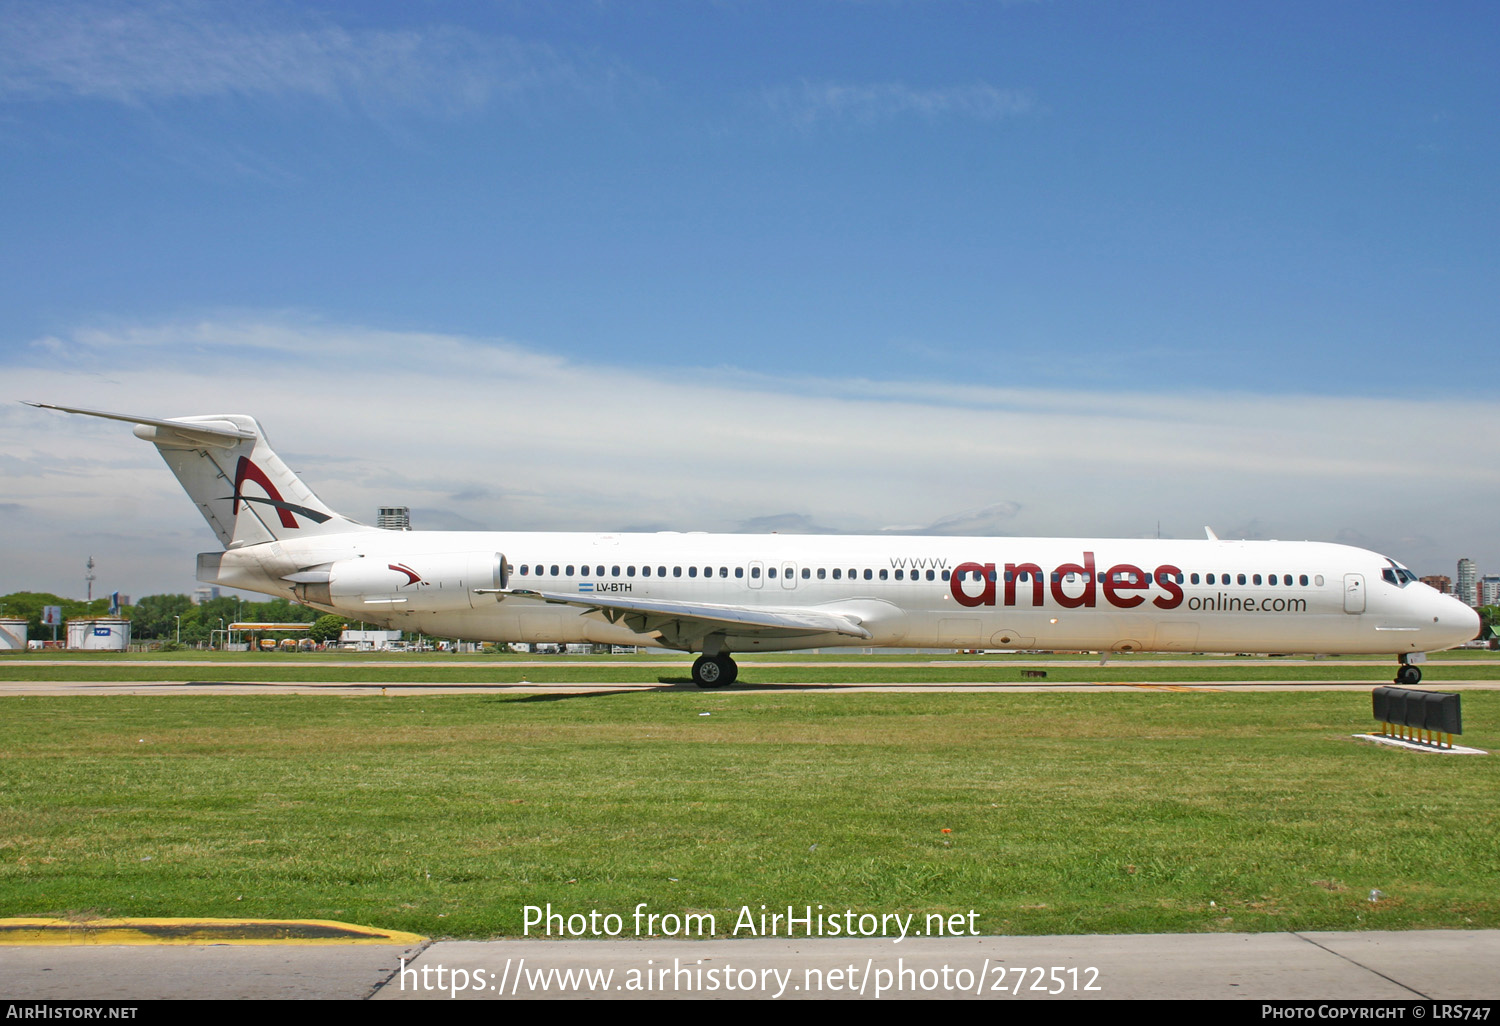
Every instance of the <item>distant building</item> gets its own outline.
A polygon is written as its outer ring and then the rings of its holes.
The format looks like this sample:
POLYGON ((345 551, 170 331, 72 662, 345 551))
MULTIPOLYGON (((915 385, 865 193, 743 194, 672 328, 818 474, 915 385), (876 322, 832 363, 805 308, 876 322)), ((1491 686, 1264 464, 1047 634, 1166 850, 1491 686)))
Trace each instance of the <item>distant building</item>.
POLYGON ((385 651, 401 644, 401 630, 359 630, 347 629, 341 632, 340 645, 345 648, 352 648, 361 651, 385 651))
POLYGON ((1462 558, 1458 561, 1455 591, 1456 598, 1472 607, 1479 605, 1477 589, 1477 567, 1474 561, 1468 558, 1462 558))
POLYGON ((1421 583, 1426 584, 1443 594, 1452 594, 1452 579, 1445 575, 1432 575, 1420 578, 1421 583))
POLYGON ((1479 605, 1500 605, 1500 574, 1488 574, 1481 577, 1478 582, 1479 600, 1479 605))
POLYGON ((220 597, 220 589, 216 586, 202 586, 195 589, 192 596, 192 600, 195 605, 201 605, 206 602, 216 599, 220 597))
POLYGON ((384 506, 379 508, 377 526, 382 529, 407 531, 411 530, 409 508, 402 506, 384 506))

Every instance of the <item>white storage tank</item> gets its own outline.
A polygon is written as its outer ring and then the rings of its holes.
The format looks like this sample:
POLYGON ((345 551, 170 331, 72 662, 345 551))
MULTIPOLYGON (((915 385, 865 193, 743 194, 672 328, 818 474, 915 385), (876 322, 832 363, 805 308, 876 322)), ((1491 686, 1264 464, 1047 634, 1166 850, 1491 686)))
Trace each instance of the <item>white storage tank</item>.
POLYGON ((67 645, 68 649, 108 651, 126 651, 129 645, 131 622, 123 618, 71 619, 67 624, 67 645))
POLYGON ((0 620, 0 651, 25 651, 27 646, 28 620, 5 618, 0 620))

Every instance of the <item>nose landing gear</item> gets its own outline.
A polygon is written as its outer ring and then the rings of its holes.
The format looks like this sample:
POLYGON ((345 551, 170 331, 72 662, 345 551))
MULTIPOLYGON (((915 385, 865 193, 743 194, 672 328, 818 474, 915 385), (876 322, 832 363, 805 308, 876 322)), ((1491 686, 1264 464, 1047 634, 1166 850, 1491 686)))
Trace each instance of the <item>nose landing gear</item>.
POLYGON ((1399 657, 1401 664, 1398 669, 1394 683, 1399 686, 1411 687, 1419 684, 1422 678, 1421 668, 1408 662, 1408 655, 1403 654, 1399 657))

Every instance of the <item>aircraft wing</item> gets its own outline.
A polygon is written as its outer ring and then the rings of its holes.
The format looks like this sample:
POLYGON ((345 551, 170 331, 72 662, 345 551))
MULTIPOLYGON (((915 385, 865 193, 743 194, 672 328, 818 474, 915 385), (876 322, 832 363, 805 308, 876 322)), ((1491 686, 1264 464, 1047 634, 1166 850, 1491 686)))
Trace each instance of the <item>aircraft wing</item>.
POLYGON ((661 632, 666 640, 699 639, 713 633, 756 634, 771 636, 795 636, 830 633, 858 639, 873 637, 854 616, 800 608, 793 609, 739 606, 609 597, 583 594, 563 594, 523 589, 506 589, 498 593, 504 596, 512 595, 580 608, 583 615, 600 614, 611 623, 621 622, 637 633, 661 632))

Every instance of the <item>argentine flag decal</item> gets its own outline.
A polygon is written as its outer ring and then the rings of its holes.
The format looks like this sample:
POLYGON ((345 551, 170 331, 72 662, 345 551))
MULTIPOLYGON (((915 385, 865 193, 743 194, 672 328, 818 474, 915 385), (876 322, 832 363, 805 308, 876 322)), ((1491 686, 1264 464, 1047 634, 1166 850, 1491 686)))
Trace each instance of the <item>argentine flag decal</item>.
POLYGON ((588 592, 590 593, 594 591, 594 582, 581 582, 578 586, 580 592, 588 592))

